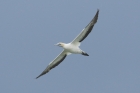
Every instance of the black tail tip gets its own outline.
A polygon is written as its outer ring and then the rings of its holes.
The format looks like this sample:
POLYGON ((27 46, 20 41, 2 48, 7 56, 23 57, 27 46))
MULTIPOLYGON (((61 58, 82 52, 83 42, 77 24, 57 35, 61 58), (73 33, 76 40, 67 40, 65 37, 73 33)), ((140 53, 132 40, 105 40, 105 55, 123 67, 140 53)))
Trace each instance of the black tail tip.
POLYGON ((87 56, 89 56, 87 53, 83 52, 82 51, 82 55, 87 56))

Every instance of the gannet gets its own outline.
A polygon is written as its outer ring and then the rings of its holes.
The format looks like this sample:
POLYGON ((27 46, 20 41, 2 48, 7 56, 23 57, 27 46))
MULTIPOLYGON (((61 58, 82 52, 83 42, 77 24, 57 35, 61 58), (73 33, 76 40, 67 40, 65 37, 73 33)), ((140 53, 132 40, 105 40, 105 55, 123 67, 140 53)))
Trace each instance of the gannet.
POLYGON ((36 79, 43 75, 47 73, 53 68, 57 66, 65 59, 67 55, 72 54, 81 54, 85 56, 89 56, 88 54, 79 48, 80 44, 88 35, 92 30, 92 27, 93 29, 95 22, 96 24, 98 17, 99 11, 98 9, 94 17, 91 21, 81 32, 72 42, 65 44, 67 43, 64 43, 60 42, 56 44, 58 46, 63 48, 63 51, 51 62, 49 64, 46 68, 40 75, 36 77, 36 79))

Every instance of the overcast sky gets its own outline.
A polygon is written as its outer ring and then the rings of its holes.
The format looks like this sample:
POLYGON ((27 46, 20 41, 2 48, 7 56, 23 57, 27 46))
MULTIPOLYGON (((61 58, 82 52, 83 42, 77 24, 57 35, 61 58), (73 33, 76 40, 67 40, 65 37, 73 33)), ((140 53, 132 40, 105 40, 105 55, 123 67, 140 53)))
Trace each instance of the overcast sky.
POLYGON ((140 0, 120 0, 122 1, 114 0, 68 0, 70 1, 62 0, 1 0, 0 3, 0 93, 140 93, 140 0), (62 50, 62 48, 53 45, 61 41, 67 43, 71 42, 91 20, 94 16, 98 8, 100 11, 98 21, 93 30, 85 40, 81 44, 80 48, 86 52, 90 55, 89 57, 81 55, 76 55, 74 54, 66 57, 66 58, 60 65, 53 69, 47 74, 43 76, 38 79, 35 79, 46 67, 62 50))

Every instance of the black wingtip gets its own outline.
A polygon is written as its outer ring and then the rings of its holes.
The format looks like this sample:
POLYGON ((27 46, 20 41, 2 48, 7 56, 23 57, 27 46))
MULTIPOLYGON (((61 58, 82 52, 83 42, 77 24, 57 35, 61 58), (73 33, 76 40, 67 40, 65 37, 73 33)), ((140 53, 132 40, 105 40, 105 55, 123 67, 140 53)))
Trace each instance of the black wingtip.
POLYGON ((95 18, 96 16, 98 20, 99 10, 98 8, 95 16, 95 18))
POLYGON ((37 79, 41 76, 43 75, 40 75, 35 78, 37 79))
POLYGON ((48 72, 44 71, 40 74, 40 75, 35 78, 37 79, 48 72))
POLYGON ((39 77, 36 77, 37 80, 39 77))
POLYGON ((95 23, 97 22, 99 13, 99 9, 97 9, 97 11, 93 19, 95 23))

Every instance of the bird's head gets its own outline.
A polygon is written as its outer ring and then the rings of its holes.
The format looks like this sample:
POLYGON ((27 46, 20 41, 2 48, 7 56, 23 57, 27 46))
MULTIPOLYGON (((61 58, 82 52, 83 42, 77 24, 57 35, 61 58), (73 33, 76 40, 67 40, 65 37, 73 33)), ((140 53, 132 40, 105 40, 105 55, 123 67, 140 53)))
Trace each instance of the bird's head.
POLYGON ((64 47, 65 43, 60 42, 54 45, 61 47, 64 47))

